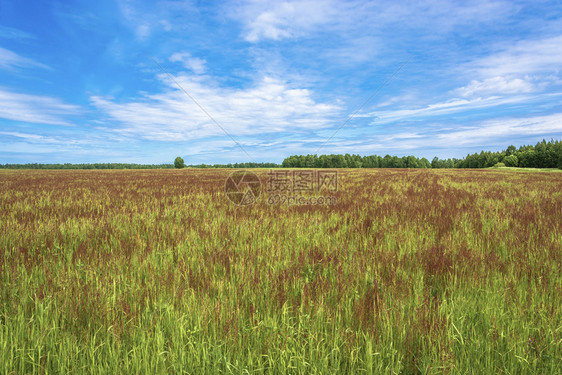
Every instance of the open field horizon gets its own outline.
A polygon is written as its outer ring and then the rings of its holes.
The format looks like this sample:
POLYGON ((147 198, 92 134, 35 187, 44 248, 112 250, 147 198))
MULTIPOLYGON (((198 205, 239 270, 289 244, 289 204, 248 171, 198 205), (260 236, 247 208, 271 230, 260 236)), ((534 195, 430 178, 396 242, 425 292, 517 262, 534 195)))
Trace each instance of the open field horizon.
MULTIPOLYGON (((265 190, 254 205, 236 206, 225 195, 225 182, 232 170, 178 170, 144 170, 0 171, 0 373, 313 373, 560 373, 562 366, 562 174, 527 171, 523 173, 494 169, 468 170, 338 169, 337 203, 327 206, 269 204, 265 190)), ((265 188, 268 171, 254 169, 265 188)))

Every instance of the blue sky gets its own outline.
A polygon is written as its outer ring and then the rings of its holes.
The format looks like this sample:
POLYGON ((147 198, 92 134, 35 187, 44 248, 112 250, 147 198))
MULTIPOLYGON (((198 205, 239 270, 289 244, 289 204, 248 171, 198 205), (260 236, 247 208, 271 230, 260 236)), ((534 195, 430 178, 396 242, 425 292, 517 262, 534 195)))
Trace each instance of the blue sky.
POLYGON ((189 164, 252 161, 280 162, 289 155, 315 153, 356 110, 356 114, 318 153, 340 153, 457 157, 484 149, 501 150, 510 145, 533 144, 542 139, 562 139, 562 3, 558 1, 325 1, 180 1, 0 0, 0 163, 128 162, 133 163, 171 163, 178 154, 189 164), (176 85, 175 80, 243 147, 247 155, 176 85), (163 73, 153 58, 170 74, 163 73))

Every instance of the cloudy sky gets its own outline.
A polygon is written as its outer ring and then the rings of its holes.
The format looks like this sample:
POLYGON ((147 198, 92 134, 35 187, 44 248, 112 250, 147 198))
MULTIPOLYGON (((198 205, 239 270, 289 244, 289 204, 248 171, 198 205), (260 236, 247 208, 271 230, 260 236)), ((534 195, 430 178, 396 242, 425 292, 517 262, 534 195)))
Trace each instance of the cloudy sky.
POLYGON ((337 153, 458 157, 483 149, 500 151, 510 145, 533 144, 542 139, 562 139, 562 3, 558 1, 352 1, 183 1, 0 0, 0 163, 101 162, 171 163, 178 154, 189 164, 252 161, 280 162, 290 154, 337 153))

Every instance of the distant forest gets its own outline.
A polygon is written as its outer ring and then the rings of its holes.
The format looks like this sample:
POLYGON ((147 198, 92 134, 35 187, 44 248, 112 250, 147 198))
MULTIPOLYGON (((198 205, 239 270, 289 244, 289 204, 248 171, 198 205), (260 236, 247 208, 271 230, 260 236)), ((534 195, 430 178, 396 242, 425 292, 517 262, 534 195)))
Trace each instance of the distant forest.
MULTIPOLYGON (((47 164, 30 163, 26 164, 0 164, 0 169, 175 169, 174 164, 138 164, 116 163, 92 163, 72 164, 68 163, 62 164, 47 164)), ((223 164, 206 165, 208 164, 191 165, 183 166, 182 168, 188 167, 195 168, 235 168, 239 169, 246 168, 278 168, 282 166, 275 163, 264 163, 249 162, 245 163, 223 164)))
POLYGON ((510 146, 505 150, 500 152, 483 151, 479 153, 471 154, 462 159, 451 158, 445 159, 433 158, 431 162, 425 158, 418 158, 414 156, 408 156, 400 157, 388 155, 383 157, 375 155, 369 156, 352 155, 348 154, 342 155, 294 155, 283 160, 282 167, 291 168, 484 168, 498 166, 536 168, 562 168, 562 141, 548 141, 543 140, 534 146, 530 145, 518 147, 510 146))
MULTIPOLYGON (((562 169, 562 141, 549 141, 543 140, 535 145, 528 145, 517 148, 512 145, 500 152, 483 151, 479 153, 471 154, 461 159, 453 158, 445 159, 433 158, 431 162, 425 158, 418 158, 414 156, 406 156, 402 157, 387 155, 383 157, 377 155, 365 156, 345 154, 319 155, 293 155, 283 160, 282 164, 249 162, 245 163, 215 164, 211 165, 203 164, 184 166, 194 168, 276 168, 280 167, 287 168, 480 168, 495 167, 558 168, 562 169)), ((0 169, 173 169, 175 164, 137 164, 115 163, 71 164, 46 164, 30 163, 28 164, 0 164, 0 169)))
POLYGON ((61 164, 49 164, 29 163, 27 164, 6 164, 4 165, 0 164, 0 169, 171 169, 175 168, 173 164, 139 164, 117 163, 89 163, 73 164, 69 163, 61 164))

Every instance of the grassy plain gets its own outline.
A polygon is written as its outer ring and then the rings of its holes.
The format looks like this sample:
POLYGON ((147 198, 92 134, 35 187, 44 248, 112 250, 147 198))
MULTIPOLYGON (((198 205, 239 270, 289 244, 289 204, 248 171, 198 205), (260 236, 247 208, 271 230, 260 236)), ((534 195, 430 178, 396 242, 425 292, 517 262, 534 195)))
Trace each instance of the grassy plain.
MULTIPOLYGON (((265 199, 244 208, 225 199, 224 182, 231 170, 139 170, 135 171, 0 171, 0 373, 148 373, 233 374, 335 373, 429 373, 433 374, 522 373, 560 374, 562 368, 562 174, 488 170, 340 170, 335 206, 268 205, 265 199)), ((264 178, 267 170, 254 171, 264 178)))

